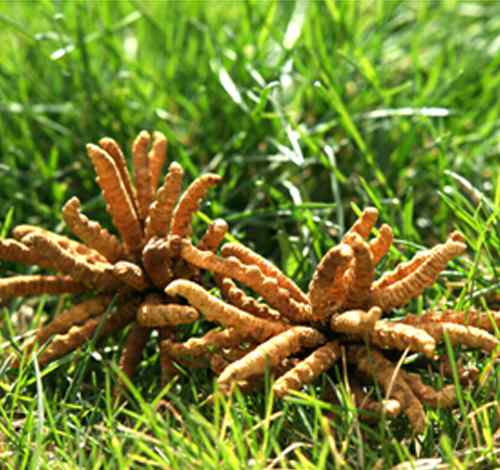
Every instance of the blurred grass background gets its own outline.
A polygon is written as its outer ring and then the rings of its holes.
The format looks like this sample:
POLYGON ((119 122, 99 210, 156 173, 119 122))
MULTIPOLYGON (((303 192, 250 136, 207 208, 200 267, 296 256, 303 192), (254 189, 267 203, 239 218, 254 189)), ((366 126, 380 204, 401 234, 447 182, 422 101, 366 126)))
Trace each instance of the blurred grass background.
MULTIPOLYGON (((459 227, 468 238, 471 256, 450 269, 449 275, 461 288, 457 297, 463 305, 479 300, 480 293, 498 291, 500 176, 500 2, 362 1, 287 2, 246 0, 241 2, 53 1, 0 2, 0 217, 5 220, 4 233, 11 224, 34 223, 62 231, 60 208, 72 194, 83 200, 89 217, 107 220, 84 145, 108 134, 128 147, 140 129, 161 129, 169 138, 169 157, 181 163, 191 179, 205 171, 219 172, 225 179, 202 210, 211 217, 224 217, 230 224, 233 234, 276 262, 305 287, 319 257, 354 219, 356 208, 371 204, 379 208, 382 220, 393 225, 401 252, 410 256, 418 247, 443 240, 451 229, 459 227)), ((454 449, 463 446, 465 433, 452 425, 454 418, 436 413, 436 422, 445 418, 445 437, 432 428, 422 442, 372 438, 370 450, 359 451, 360 442, 345 441, 358 452, 345 461, 354 467, 379 461, 381 454, 391 465, 414 455, 452 457, 454 449)), ((325 451, 315 440, 325 429, 319 416, 300 436, 313 446, 301 460, 299 451, 290 451, 290 460, 278 460, 276 465, 316 466, 325 451)), ((81 427, 91 412, 108 416, 107 424, 121 436, 103 401, 100 411, 89 411, 87 402, 59 405, 60 420, 75 406, 81 427)), ((118 469, 121 456, 110 439, 108 446, 91 442, 92 453, 80 453, 80 466, 109 454, 118 469)), ((267 455, 253 458, 263 468, 282 451, 282 430, 269 427, 267 455)), ((246 468, 242 453, 223 461, 226 468, 246 468)), ((54 405, 66 379, 53 379, 50 406, 54 405)), ((136 419, 146 419, 149 431, 165 433, 154 419, 144 418, 142 404, 136 419)), ((446 287, 435 287, 430 296, 435 303, 450 295, 446 287)), ((188 455, 190 445, 207 446, 203 438, 190 437, 183 448, 188 455)), ((20 411, 8 400, 3 402, 4 418, 20 411)), ((55 446, 70 459, 73 440, 55 446)), ((268 398, 262 396, 244 418, 251 418, 268 398)), ((151 442, 134 443, 133 451, 142 456, 151 442)), ((305 418, 297 404, 286 419, 305 418)), ((401 255, 395 250, 385 264, 391 267, 401 255)), ((222 431, 215 420, 208 434, 222 431)), ((197 420, 191 433, 204 431, 197 420)), ((146 390, 155 381, 145 374, 146 390)), ((25 452, 17 448, 16 454, 23 461, 25 452)), ((344 419, 339 429, 350 430, 344 419)))

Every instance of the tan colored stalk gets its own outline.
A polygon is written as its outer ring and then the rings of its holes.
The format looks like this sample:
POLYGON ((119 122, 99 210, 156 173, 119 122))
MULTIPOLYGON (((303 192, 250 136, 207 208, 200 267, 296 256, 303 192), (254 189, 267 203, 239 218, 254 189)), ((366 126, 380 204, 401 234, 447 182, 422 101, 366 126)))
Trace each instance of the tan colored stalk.
POLYGON ((202 356, 208 353, 212 353, 226 347, 239 346, 245 338, 237 328, 228 328, 221 330, 211 330, 202 337, 198 338, 191 338, 187 341, 183 343, 178 343, 170 341, 166 341, 164 346, 172 357, 176 358, 191 357, 197 357, 202 356))
POLYGON ((309 300, 305 293, 289 278, 284 273, 271 263, 247 247, 241 244, 229 243, 223 246, 221 252, 224 257, 236 257, 244 264, 257 266, 263 274, 265 276, 276 280, 277 284, 280 288, 286 289, 291 297, 298 302, 308 304, 309 300))
POLYGON ((393 232, 391 227, 387 224, 383 224, 379 229, 379 233, 376 239, 370 241, 369 246, 372 256, 373 260, 373 264, 375 267, 388 252, 392 244, 393 240, 393 232))
POLYGON ((299 303, 292 298, 287 290, 279 287, 277 283, 276 279, 267 277, 255 265, 249 266, 245 265, 238 259, 234 257, 227 258, 223 258, 207 251, 200 251, 188 242, 182 243, 182 250, 181 254, 184 259, 193 265, 236 280, 245 284, 251 288, 258 294, 262 296, 271 306, 275 308, 285 317, 297 323, 304 323, 311 320, 311 308, 309 304, 303 304, 299 303))
POLYGON ((26 244, 42 254, 46 259, 51 260, 60 272, 70 275, 75 280, 81 282, 98 289, 98 290, 115 289, 121 284, 112 274, 113 268, 111 264, 107 263, 92 264, 86 261, 84 257, 75 256, 61 248, 52 238, 47 238, 44 234, 34 232, 23 239, 26 244))
POLYGON ((380 318, 382 314, 381 308, 373 307, 368 312, 361 310, 354 310, 348 311, 333 317, 330 322, 330 327, 332 331, 357 336, 363 336, 369 333, 373 330, 376 323, 380 318))
POLYGON ((218 378, 218 383, 223 386, 227 386, 232 382, 243 380, 250 376, 262 373, 266 367, 270 368, 279 364, 282 360, 304 348, 310 348, 325 342, 324 336, 316 330, 308 327, 295 326, 263 343, 243 358, 233 363, 226 368, 218 378))
POLYGON ((161 305, 150 305, 146 303, 140 307, 137 320, 142 326, 151 327, 156 327, 173 326, 192 323, 198 319, 199 315, 196 309, 189 306, 173 304, 161 305))
POLYGON ((165 237, 169 229, 173 212, 176 204, 181 192, 184 172, 181 166, 177 162, 172 162, 169 167, 168 172, 161 187, 158 191, 155 199, 149 209, 149 214, 146 220, 145 230, 147 239, 155 237, 165 237))
POLYGON ((438 342, 443 342, 446 334, 453 346, 459 344, 463 346, 477 349, 481 349, 487 352, 495 351, 499 348, 500 342, 495 336, 479 328, 452 323, 443 322, 435 323, 426 322, 419 325, 418 328, 425 331, 438 342))
POLYGON ((134 323, 131 327, 121 354, 119 364, 120 369, 128 378, 132 378, 138 365, 142 359, 143 352, 151 333, 151 330, 134 323))
POLYGON ((369 208, 364 209, 359 217, 346 234, 342 241, 343 243, 351 235, 354 233, 359 234, 363 239, 367 239, 376 222, 378 218, 378 209, 371 207, 367 207, 369 208))
POLYGON ((369 334, 369 341, 380 348, 390 348, 403 351, 408 348, 411 351, 421 352, 429 358, 433 358, 435 354, 436 342, 433 337, 423 330, 409 325, 384 320, 380 320, 375 323, 374 329, 369 334))
POLYGON ((138 291, 143 291, 152 286, 144 272, 139 265, 129 262, 125 261, 121 261, 116 263, 113 267, 113 275, 119 280, 123 283, 130 287, 138 291))
POLYGON ((399 375, 395 366, 381 354, 375 350, 368 350, 362 347, 350 347, 348 351, 348 360, 356 365, 357 369, 361 372, 372 378, 376 383, 380 384, 387 396, 396 399, 400 404, 404 412, 407 416, 415 432, 419 433, 423 431, 425 427, 425 414, 422 405, 404 379, 399 375))
POLYGON ((212 174, 206 174, 199 177, 191 183, 181 197, 178 204, 173 213, 170 234, 183 238, 188 236, 190 232, 192 217, 199 207, 200 202, 205 196, 209 189, 217 184, 221 179, 220 175, 212 174))
POLYGON ((222 219, 216 219, 209 225, 205 233, 198 243, 196 247, 200 250, 204 250, 208 251, 215 252, 219 246, 222 242, 225 236, 229 229, 228 224, 222 219))
POLYGON ((311 282, 310 282, 308 294, 312 308, 312 316, 315 320, 319 321, 331 316, 334 312, 341 304, 346 294, 347 290, 344 281, 344 276, 353 257, 353 252, 351 247, 345 244, 341 244, 332 248, 325 254, 316 268, 311 282))
POLYGON ((160 178, 162 169, 166 159, 167 147, 167 140, 164 134, 156 130, 153 134, 153 140, 152 147, 148 155, 148 164, 150 172, 151 187, 152 195, 156 192, 160 178))
POLYGON ((32 234, 37 234, 49 239, 63 250, 73 256, 77 256, 84 259, 88 262, 93 263, 106 263, 107 261, 105 257, 95 250, 83 244, 69 238, 63 235, 57 234, 48 230, 43 229, 39 227, 30 225, 19 225, 11 232, 15 238, 23 243, 32 234))
POLYGON ((322 373, 330 368, 338 359, 340 355, 340 347, 336 341, 330 341, 316 350, 293 368, 278 379, 273 386, 273 390, 279 398, 294 390, 298 390, 304 385, 312 382, 322 373))
POLYGON ((256 300, 247 294, 241 289, 229 278, 225 278, 219 275, 215 275, 215 279, 223 298, 228 302, 236 307, 257 317, 273 320, 279 319, 279 313, 267 305, 256 300))
POLYGON ((53 338, 52 342, 42 351, 38 357, 38 361, 40 365, 44 365, 78 348, 91 339, 97 334, 100 339, 124 327, 134 319, 138 305, 134 302, 130 302, 119 307, 116 312, 105 318, 102 315, 95 318, 91 318, 81 325, 76 325, 70 328, 65 334, 57 335, 53 338))
POLYGON ((430 386, 423 383, 421 378, 418 374, 410 373, 401 370, 399 372, 411 388, 415 395, 425 404, 435 408, 451 408, 456 402, 456 393, 454 385, 449 385, 440 390, 437 390, 430 386))
POLYGON ((45 326, 40 328, 34 338, 33 343, 37 342, 40 346, 47 341, 51 336, 64 333, 73 326, 84 323, 87 319, 98 316, 105 312, 113 297, 106 295, 102 295, 75 305, 64 311, 53 318, 52 321, 45 326))
POLYGON ((190 281, 178 279, 169 284, 165 291, 167 295, 174 296, 179 295, 187 299, 192 306, 203 313, 207 320, 211 321, 215 321, 226 327, 233 327, 238 329, 242 335, 253 338, 258 341, 263 341, 270 337, 280 333, 287 329, 287 325, 281 322, 268 320, 255 317, 233 306, 226 304, 219 299, 211 295, 198 285, 190 281))
POLYGON ((69 276, 59 275, 21 275, 0 279, 0 299, 5 299, 13 297, 21 297, 31 295, 52 294, 81 293, 87 291, 88 287, 84 284, 75 280, 69 276))
POLYGON ((440 273, 446 266, 448 262, 456 256, 464 251, 466 247, 463 243, 452 240, 448 240, 446 243, 439 245, 432 250, 430 255, 416 270, 409 274, 404 278, 386 287, 380 288, 374 288, 372 291, 372 301, 374 305, 378 305, 385 311, 389 311, 394 308, 401 306, 405 304, 422 293, 424 289, 432 285, 436 280, 440 273))
POLYGON ((132 184, 125 157, 118 143, 113 138, 106 137, 99 140, 99 145, 113 160, 118 171, 128 197, 132 204, 135 212, 137 212, 138 208, 137 196, 135 188, 132 184))
POLYGON ((81 213, 81 206, 78 197, 72 197, 65 205, 62 211, 65 222, 69 229, 88 246, 101 254, 110 262, 116 261, 124 256, 124 250, 122 245, 118 238, 111 234, 97 222, 90 219, 81 213))
POLYGON ((165 287, 174 277, 172 261, 173 253, 168 241, 163 238, 152 238, 147 243, 143 251, 143 266, 155 286, 161 289, 165 287))
POLYGON ((432 311, 425 312, 421 315, 408 315, 403 318, 403 322, 417 327, 424 323, 442 323, 440 322, 461 324, 465 326, 470 326, 482 329, 491 332, 495 332, 495 327, 500 329, 500 311, 481 312, 473 309, 465 311, 446 310, 441 312, 439 311, 432 311))
POLYGON ((37 265, 43 268, 50 269, 57 269, 52 260, 44 258, 39 252, 31 247, 29 247, 24 244, 13 239, 4 239, 0 241, 0 258, 5 261, 18 262, 29 266, 32 265, 37 265))
POLYGON ((135 184, 137 192, 138 209, 138 213, 140 220, 144 221, 148 214, 148 209, 153 196, 148 156, 148 148, 151 140, 149 133, 145 131, 141 131, 134 141, 132 148, 132 160, 135 178, 135 184))
POLYGON ((361 308, 365 308, 369 306, 370 290, 373 280, 375 270, 372 255, 368 245, 357 233, 353 233, 346 238, 353 251, 353 260, 349 269, 346 273, 345 280, 348 287, 342 307, 346 309, 361 308))
POLYGON ((117 228, 131 253, 136 253, 141 249, 143 242, 143 235, 140 221, 134 207, 123 181, 120 173, 114 161, 107 152, 94 145, 88 144, 87 150, 98 176, 97 181, 100 187, 107 205, 107 209, 111 216, 114 224, 117 228))

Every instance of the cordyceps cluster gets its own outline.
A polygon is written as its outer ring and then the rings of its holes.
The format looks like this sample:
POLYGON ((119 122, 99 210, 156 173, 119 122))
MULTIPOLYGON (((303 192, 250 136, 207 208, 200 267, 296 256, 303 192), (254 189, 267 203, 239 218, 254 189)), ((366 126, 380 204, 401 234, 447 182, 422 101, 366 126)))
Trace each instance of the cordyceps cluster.
POLYGON ((164 380, 175 374, 174 362, 190 367, 210 367, 217 375, 221 390, 231 390, 233 385, 251 390, 269 370, 276 378, 272 390, 280 397, 311 382, 337 362, 347 363, 351 391, 359 408, 389 415, 406 414, 415 431, 421 431, 426 421, 423 406, 448 407, 455 403, 455 387, 450 385, 438 390, 424 383, 420 375, 404 370, 389 357, 407 350, 432 360, 439 359, 437 346, 447 338, 453 344, 497 354, 500 343, 494 334, 500 324, 500 312, 458 311, 427 311, 420 315, 409 314, 397 320, 381 317, 415 298, 435 282, 450 260, 466 250, 462 235, 453 232, 447 241, 421 253, 375 280, 375 268, 390 248, 393 240, 391 227, 382 224, 375 239, 368 241, 378 215, 376 209, 367 208, 337 246, 328 251, 317 266, 306 294, 275 266, 242 244, 227 243, 216 253, 229 227, 223 220, 215 220, 195 246, 191 239, 191 220, 206 192, 221 179, 212 173, 198 177, 182 194, 183 169, 175 162, 171 163, 162 185, 157 189, 166 154, 166 138, 161 134, 142 131, 132 147, 133 185, 122 150, 114 140, 107 138, 87 147, 103 196, 119 238, 82 214, 79 199, 71 198, 63 208, 64 221, 80 242, 33 226, 17 226, 11 239, 0 240, 0 258, 56 272, 52 274, 16 276, 0 280, 0 299, 41 294, 76 294, 78 301, 40 328, 24 347, 25 354, 39 345, 38 363, 45 364, 84 345, 87 341, 129 328, 120 360, 121 371, 131 377, 153 330, 158 330, 161 368, 164 380), (201 312, 209 324, 217 324, 204 335, 179 342, 175 339, 175 326, 195 322, 201 312), (201 269, 212 273, 222 299, 211 294, 202 284, 201 269), (365 394, 364 383, 380 384, 386 398, 378 403, 365 394), (237 282, 254 292, 258 298, 251 297, 237 282))
MULTIPOLYGON (((42 366, 80 347, 90 340, 112 334, 131 324, 121 356, 120 366, 125 375, 132 376, 152 331, 158 328, 160 340, 168 338, 175 325, 192 322, 198 318, 198 312, 193 307, 177 304, 163 290, 174 279, 196 279, 200 277, 200 271, 181 258, 178 240, 190 237, 192 216, 207 191, 219 181, 219 176, 212 174, 201 175, 182 193, 183 169, 175 162, 171 163, 162 185, 157 189, 166 155, 167 141, 163 134, 156 132, 152 135, 143 130, 134 141, 132 150, 133 184, 122 149, 112 138, 102 138, 98 145, 88 144, 87 150, 97 175, 97 180, 110 215, 119 237, 112 234, 82 213, 80 201, 74 196, 63 207, 63 216, 68 228, 80 241, 30 225, 17 226, 13 231, 13 238, 0 240, 0 259, 38 266, 55 274, 23 275, 0 279, 0 299, 45 294, 80 294, 74 305, 56 316, 47 325, 40 327, 24 347, 24 352, 30 352, 36 344, 41 347, 37 359, 42 366)), ((227 231, 225 222, 216 220, 209 227, 197 246, 201 250, 215 250, 227 231)), ((167 377, 172 373, 172 363, 160 345, 162 373, 167 377)))
POLYGON ((224 301, 211 294, 199 285, 189 280, 174 280, 166 289, 167 295, 183 297, 208 320, 220 324, 222 329, 214 328, 203 336, 180 343, 167 339, 161 344, 174 360, 195 362, 199 365, 209 364, 218 376, 218 384, 222 390, 230 390, 236 383, 243 389, 252 387, 269 369, 277 379, 272 388, 277 396, 282 396, 314 380, 342 357, 348 365, 352 393, 360 407, 393 416, 403 412, 417 433, 424 428, 425 418, 423 404, 435 407, 451 407, 455 402, 455 389, 452 384, 438 390, 424 383, 420 375, 405 370, 389 359, 391 352, 411 351, 433 360, 438 358, 437 345, 448 338, 452 345, 475 348, 491 353, 498 351, 499 341, 492 332, 500 323, 500 312, 456 311, 428 311, 421 315, 408 315, 398 320, 382 319, 382 315, 406 304, 433 284, 452 258, 462 253, 466 248, 462 236, 455 231, 447 241, 421 253, 375 280, 375 268, 392 245, 392 229, 387 225, 382 225, 375 240, 367 241, 378 216, 376 209, 367 208, 339 244, 326 253, 315 270, 307 294, 272 264, 242 244, 227 243, 221 247, 221 256, 195 246, 186 238, 182 239, 180 255, 189 264, 213 273, 224 301), (363 382, 375 382, 383 389, 386 399, 378 403, 364 394, 363 382), (250 296, 233 281, 239 282, 256 293, 261 301, 250 296))

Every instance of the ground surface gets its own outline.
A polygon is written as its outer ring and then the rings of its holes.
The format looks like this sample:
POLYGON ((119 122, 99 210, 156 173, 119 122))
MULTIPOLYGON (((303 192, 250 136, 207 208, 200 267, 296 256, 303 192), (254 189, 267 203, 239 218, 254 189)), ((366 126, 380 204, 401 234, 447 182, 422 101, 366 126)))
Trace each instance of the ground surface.
MULTIPOLYGON (((355 217, 351 208, 374 204, 396 232, 397 246, 383 265, 390 267, 419 248, 443 240, 453 227, 465 232, 469 253, 451 266, 440 284, 406 309, 413 312, 440 302, 463 306, 481 303, 481 295, 499 289, 500 131, 500 2, 255 2, 236 3, 158 2, 3 2, 0 7, 0 218, 4 221, 2 236, 17 223, 35 223, 51 229, 62 229, 60 207, 71 195, 78 195, 90 216, 103 220, 105 213, 83 145, 109 134, 127 145, 142 128, 162 130, 170 140, 169 156, 182 164, 190 178, 208 170, 219 173, 225 180, 202 211, 210 217, 223 217, 230 223, 233 235, 273 260, 305 287, 317 260, 355 217), (466 193, 467 182, 476 190, 466 193)), ((458 412, 428 411, 429 429, 415 438, 404 419, 369 426, 359 421, 344 391, 338 391, 339 405, 327 405, 318 398, 330 380, 326 377, 300 395, 276 404, 268 391, 249 397, 215 398, 215 406, 204 401, 213 390, 212 378, 204 373, 184 373, 169 389, 159 389, 155 348, 146 356, 128 404, 114 408, 109 393, 116 380, 117 338, 96 355, 91 348, 57 362, 41 372, 31 366, 17 373, 0 366, 0 460, 9 468, 125 468, 129 466, 184 468, 387 468, 412 459, 435 458, 455 468, 492 468, 498 465, 500 372, 495 370, 480 388, 463 391, 458 412)), ((6 351, 19 331, 28 331, 57 308, 52 298, 42 304, 14 302, 3 309, 2 351, 6 351)), ((467 357, 484 369, 491 364, 479 353, 467 357)), ((22 268, 1 264, 2 276, 22 268)), ((207 220, 200 216, 196 223, 201 232, 207 220)))

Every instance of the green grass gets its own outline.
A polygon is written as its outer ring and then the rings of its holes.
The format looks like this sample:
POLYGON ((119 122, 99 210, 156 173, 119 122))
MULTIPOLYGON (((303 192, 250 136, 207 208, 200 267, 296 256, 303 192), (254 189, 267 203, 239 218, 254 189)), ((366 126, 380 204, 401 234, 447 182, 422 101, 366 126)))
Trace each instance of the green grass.
MULTIPOLYGON (((444 301, 453 306, 483 305, 484 294, 499 291, 500 214, 500 4, 496 2, 300 2, 246 2, 1 2, 0 12, 0 218, 4 220, 3 237, 13 224, 32 223, 62 231, 60 207, 72 194, 84 201, 87 215, 107 221, 83 144, 110 134, 128 146, 139 129, 159 129, 169 137, 169 155, 181 163, 191 179, 204 171, 215 171, 225 178, 203 210, 207 217, 223 217, 230 223, 233 235, 276 262, 304 288, 319 258, 354 219, 353 208, 374 204, 396 232, 397 245, 381 268, 391 267, 420 248, 444 239, 452 228, 463 230, 469 245, 468 255, 451 264, 442 281, 406 309, 413 312, 444 301), (473 186, 475 193, 464 192, 464 183, 473 186)), ((0 462, 7 468, 230 468, 386 468, 411 459, 436 458, 454 468, 494 468, 499 458, 500 372, 491 360, 478 353, 460 353, 490 373, 475 389, 463 389, 459 411, 429 410, 427 432, 415 438, 404 419, 368 425, 359 420, 345 390, 337 386, 338 406, 327 405, 318 398, 331 379, 325 375, 316 385, 285 401, 275 402, 270 392, 205 401, 214 390, 213 379, 204 372, 184 372, 176 383, 163 390, 159 387, 157 351, 151 343, 126 406, 114 407, 110 396, 121 338, 110 340, 96 352, 91 347, 41 370, 31 363, 17 372, 7 369, 4 356, 20 329, 29 330, 58 308, 53 298, 46 298, 42 304, 35 302, 12 302, 3 309, 0 379, 0 462)), ((2 263, 2 276, 23 268, 2 263)), ((196 228, 201 231, 207 218, 199 217, 196 228)), ((435 374, 427 378, 437 385, 440 378, 435 374)))

